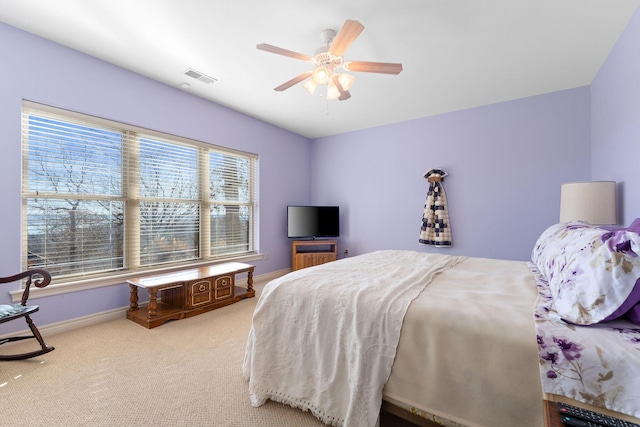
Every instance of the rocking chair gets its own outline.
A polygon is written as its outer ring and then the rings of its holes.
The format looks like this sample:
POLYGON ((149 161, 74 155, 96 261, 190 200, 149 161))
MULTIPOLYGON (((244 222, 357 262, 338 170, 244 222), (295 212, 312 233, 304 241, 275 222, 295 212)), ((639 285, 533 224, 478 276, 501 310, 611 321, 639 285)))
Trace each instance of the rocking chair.
POLYGON ((39 288, 47 287, 51 280, 51 276, 48 271, 40 269, 31 269, 9 277, 0 277, 0 283, 8 283, 20 280, 26 278, 25 288, 21 300, 21 304, 9 305, 0 305, 0 324, 24 317, 33 335, 0 338, 0 345, 10 342, 28 339, 35 338, 41 346, 40 350, 20 354, 0 355, 0 361, 19 360, 31 358, 53 351, 54 347, 46 345, 41 335, 30 316, 39 310, 39 306, 26 306, 31 284, 39 288))

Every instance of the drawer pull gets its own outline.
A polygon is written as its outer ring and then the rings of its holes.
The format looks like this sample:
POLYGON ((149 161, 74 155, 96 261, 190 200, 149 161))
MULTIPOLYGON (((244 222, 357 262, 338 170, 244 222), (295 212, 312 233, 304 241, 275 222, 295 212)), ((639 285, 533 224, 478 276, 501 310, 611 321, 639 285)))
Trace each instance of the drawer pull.
POLYGON ((199 290, 200 292, 204 292, 206 290, 206 286, 204 284, 200 284, 199 290))

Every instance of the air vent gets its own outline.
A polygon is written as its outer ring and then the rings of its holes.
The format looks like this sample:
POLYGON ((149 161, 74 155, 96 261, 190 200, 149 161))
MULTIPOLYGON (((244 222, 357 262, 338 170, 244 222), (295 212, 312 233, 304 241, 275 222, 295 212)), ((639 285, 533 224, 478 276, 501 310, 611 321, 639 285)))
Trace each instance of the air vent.
POLYGON ((215 78, 206 75, 200 72, 190 68, 183 73, 186 75, 202 82, 206 84, 211 84, 217 81, 215 78))

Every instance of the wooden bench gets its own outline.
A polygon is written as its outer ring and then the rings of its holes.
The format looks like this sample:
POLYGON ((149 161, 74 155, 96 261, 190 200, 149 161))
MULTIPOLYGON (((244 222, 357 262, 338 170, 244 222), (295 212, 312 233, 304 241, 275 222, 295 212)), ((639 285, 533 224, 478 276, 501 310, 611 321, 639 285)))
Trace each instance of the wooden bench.
POLYGON ((130 287, 130 307, 127 311, 127 318, 147 328, 153 328, 159 326, 169 320, 176 320, 197 315, 217 308, 232 304, 245 298, 254 297, 255 293, 253 286, 253 274, 255 266, 248 264, 232 262, 212 266, 183 270, 176 272, 139 277, 126 280, 130 287), (138 306, 138 288, 146 288, 150 297, 147 305, 138 306), (247 289, 235 286, 235 275, 247 272, 247 289))

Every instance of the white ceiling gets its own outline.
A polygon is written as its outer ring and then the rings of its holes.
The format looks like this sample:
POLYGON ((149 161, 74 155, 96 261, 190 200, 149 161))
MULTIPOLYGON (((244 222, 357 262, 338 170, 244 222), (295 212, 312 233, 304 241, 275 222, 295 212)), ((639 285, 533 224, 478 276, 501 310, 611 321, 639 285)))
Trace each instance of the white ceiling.
POLYGON ((191 84, 185 91, 305 136, 314 138, 576 87, 590 84, 639 4, 638 0, 263 0, 0 0, 1 21, 178 88, 183 81, 191 84), (256 44, 267 43, 312 56, 322 44, 320 32, 327 27, 338 31, 346 19, 355 19, 366 27, 346 53, 345 60, 400 62, 405 68, 399 76, 358 72, 349 100, 337 101, 309 95, 300 84, 278 93, 272 89, 312 67, 309 63, 256 49, 256 44), (189 67, 218 80, 207 85, 183 74, 189 67))

